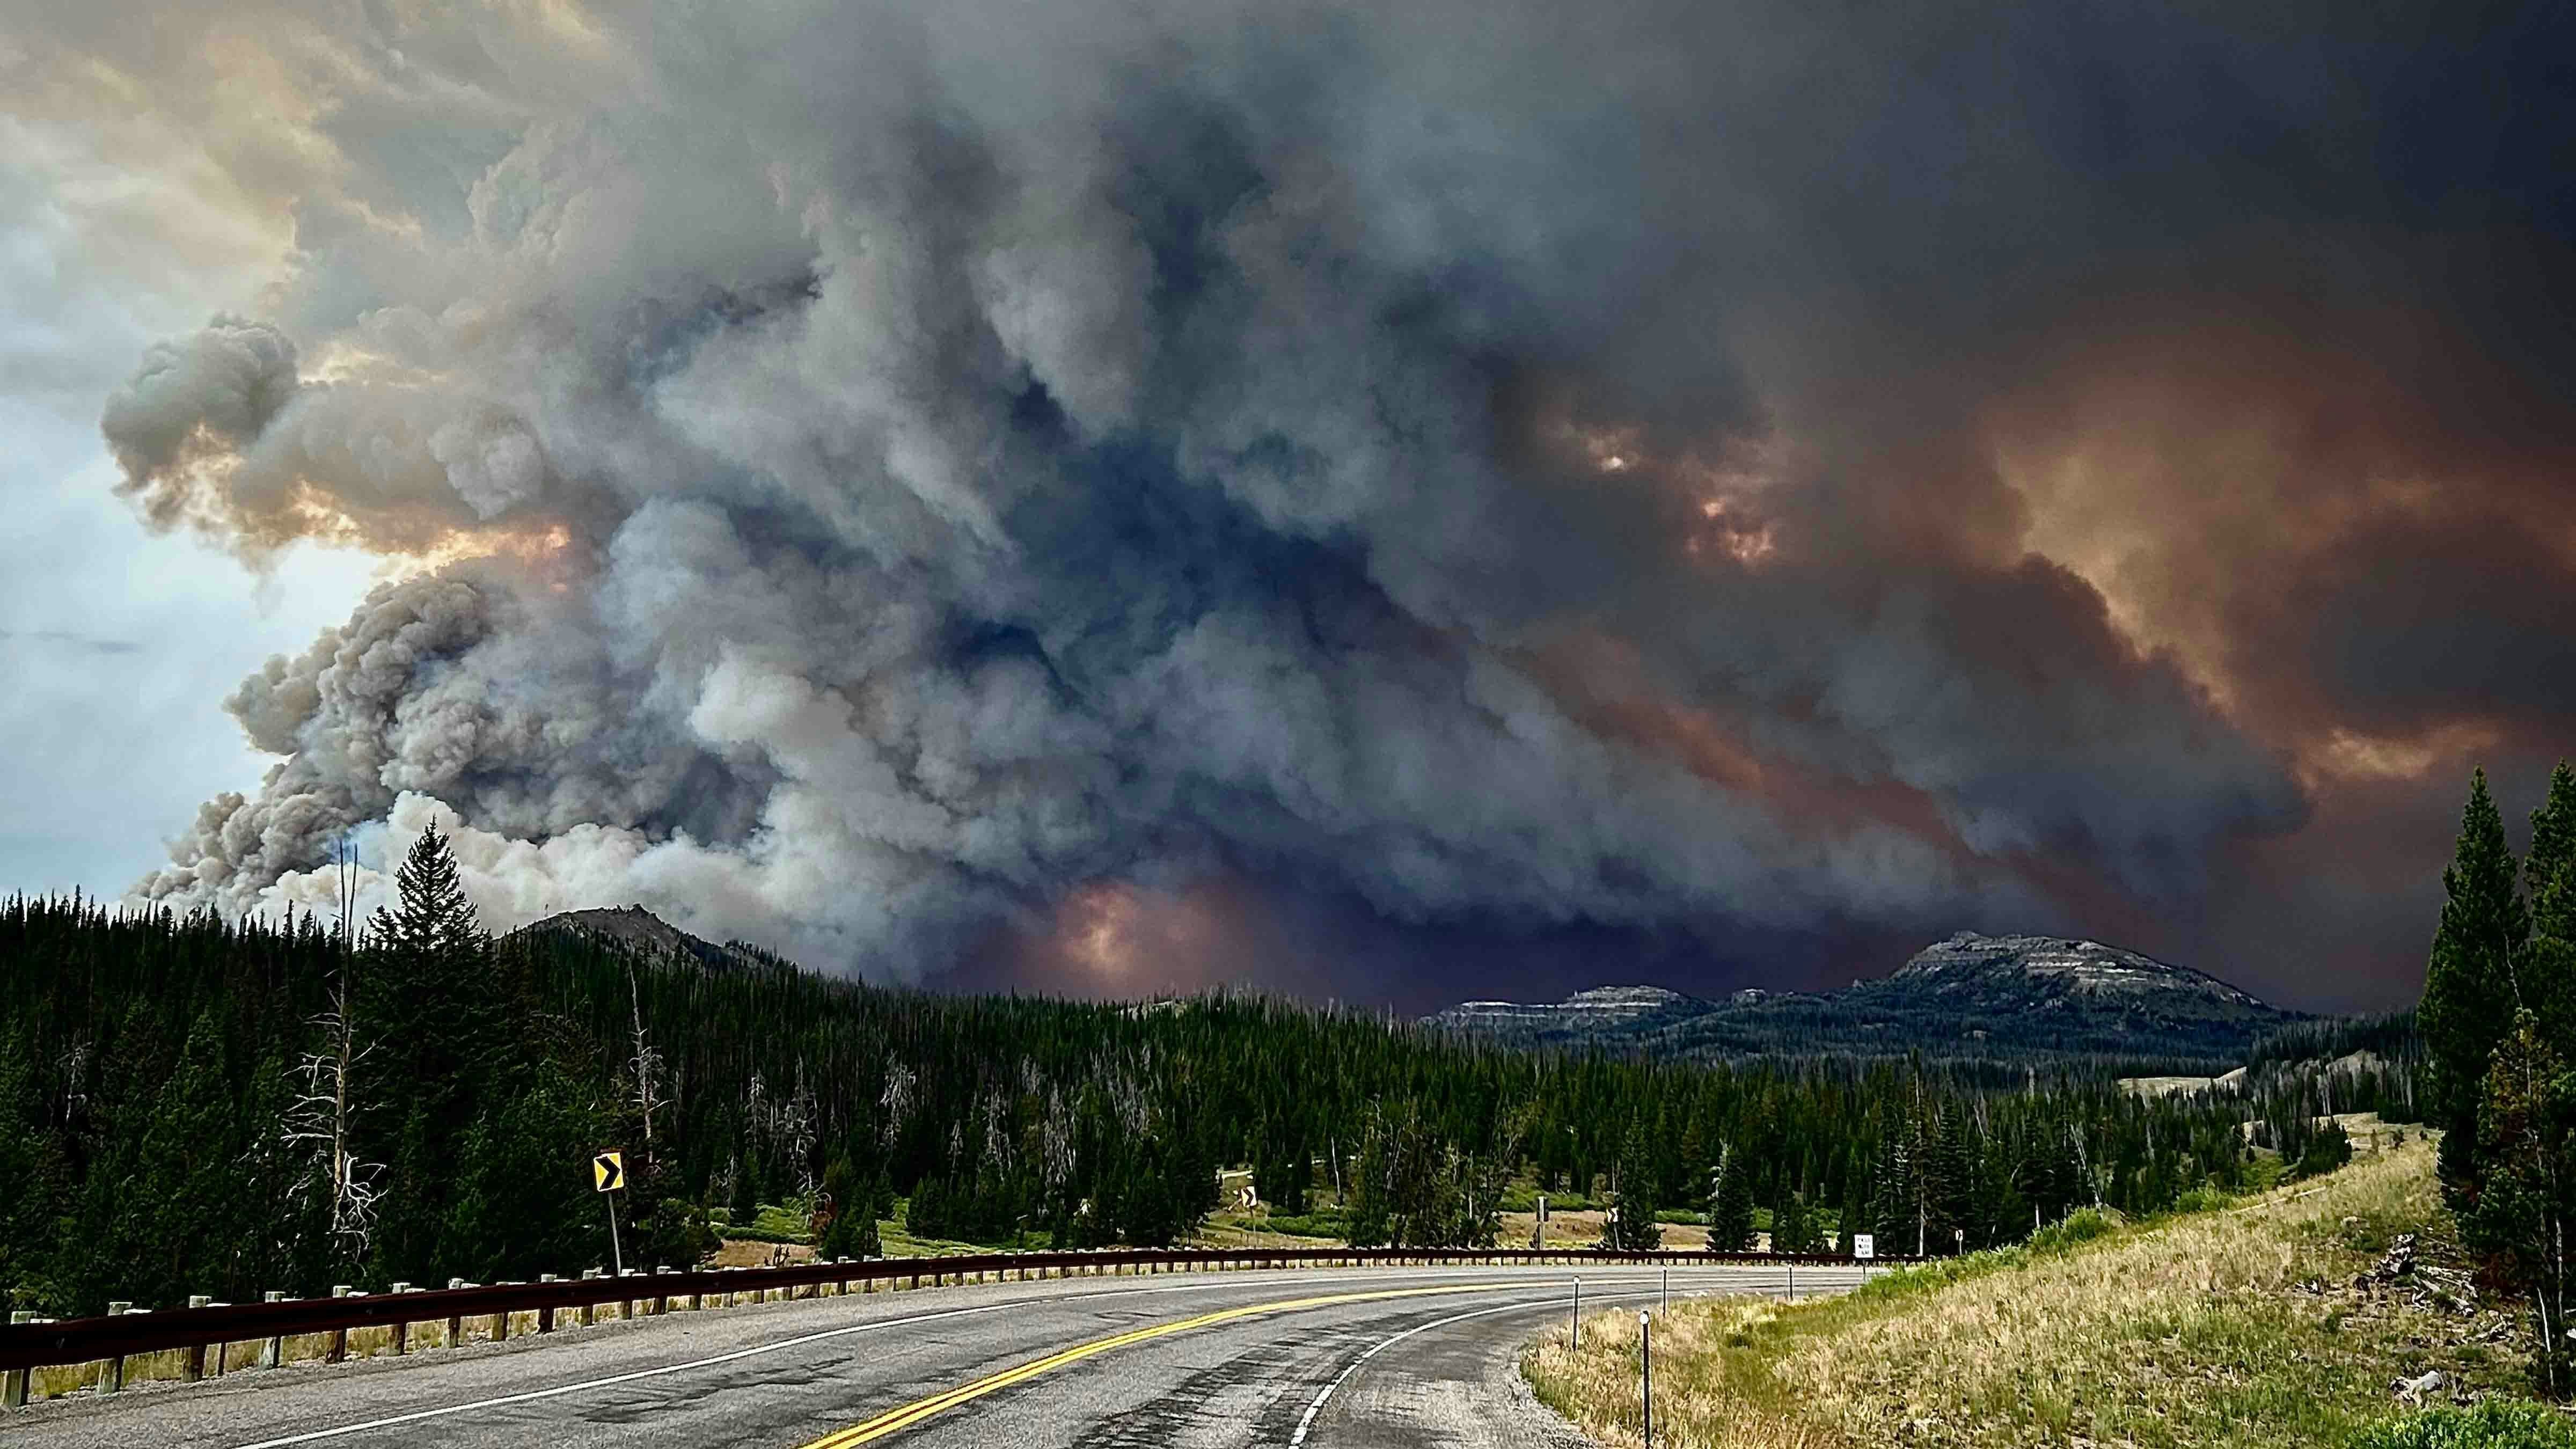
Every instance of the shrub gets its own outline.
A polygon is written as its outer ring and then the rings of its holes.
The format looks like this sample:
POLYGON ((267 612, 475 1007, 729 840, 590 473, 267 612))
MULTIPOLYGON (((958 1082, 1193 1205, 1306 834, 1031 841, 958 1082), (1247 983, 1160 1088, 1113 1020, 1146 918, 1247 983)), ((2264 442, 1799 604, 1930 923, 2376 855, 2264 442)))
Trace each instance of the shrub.
POLYGON ((1328 1209, 1303 1215, 1273 1214, 1252 1225, 1266 1231, 1288 1235, 1329 1239, 1343 1237, 1349 1225, 1348 1214, 1328 1209))
POLYGON ((2347 1165, 2351 1161, 2352 1152, 2348 1132, 2338 1123, 2329 1121, 2308 1142, 2293 1171, 2293 1175, 2302 1179, 2323 1175, 2347 1165))
POLYGON ((2576 1420, 2562 1412, 2534 1402, 2490 1399, 2469 1409, 2440 1407, 2382 1422, 2363 1431, 2351 1441, 2353 1449, 2576 1449, 2576 1420))
POLYGON ((2027 1245, 2036 1252, 2061 1252, 2111 1234, 2118 1226, 2115 1216, 2101 1209, 2082 1208, 2033 1234, 2027 1245))
POLYGON ((2188 1213, 2214 1210, 2226 1207, 2235 1202, 2235 1196, 2219 1188, 2204 1185, 2185 1192, 2177 1198, 2171 1210, 2176 1213, 2188 1213))

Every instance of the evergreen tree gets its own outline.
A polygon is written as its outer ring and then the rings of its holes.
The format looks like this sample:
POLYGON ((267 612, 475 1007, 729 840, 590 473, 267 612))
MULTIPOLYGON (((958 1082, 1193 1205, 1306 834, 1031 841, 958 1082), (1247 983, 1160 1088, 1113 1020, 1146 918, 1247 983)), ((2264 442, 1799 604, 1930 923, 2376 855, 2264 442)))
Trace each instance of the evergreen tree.
POLYGON ((2461 1217, 2466 1244, 2487 1258, 2499 1277, 2528 1293, 2535 1312, 2538 1367, 2551 1394, 2556 1395, 2576 1355, 2568 1334, 2569 1228, 2576 1211, 2576 1077, 2569 1076, 2567 1060, 2544 1038, 2537 1015, 2525 1009, 2495 1053, 2488 1076, 2480 1120, 2485 1177, 2473 1208, 2461 1217))
POLYGON ((375 944, 407 963, 473 957, 488 944, 475 912, 464 891, 459 870, 445 836, 432 827, 415 842, 397 873, 397 906, 379 913, 375 922, 375 944))
POLYGON ((1720 1150, 1720 1161, 1710 1199, 1709 1247, 1715 1251, 1731 1252, 1748 1250, 1755 1237, 1754 1202, 1750 1165, 1746 1156, 1732 1142, 1720 1150))
POLYGON ((2446 1129, 2438 1166, 2455 1208, 2474 1200, 2477 1180, 2477 1108, 2491 1054, 2507 1030, 2519 1001, 2515 975, 2528 925, 2502 823, 2482 769, 2474 773, 2453 863, 2444 873, 2446 897, 2428 963, 2426 985, 2418 1020, 2427 1054, 2434 1121, 2446 1129))
MULTIPOLYGON (((437 1282, 444 1275, 476 1276, 441 1260, 442 1246, 454 1240, 451 1224, 460 1215, 483 1222, 483 1208, 458 1201, 466 1130, 491 1112, 484 1091, 495 1068, 514 1064, 502 1035, 488 941, 463 890, 459 869, 443 835, 431 828, 414 844, 396 874, 397 905, 376 915, 367 959, 358 966, 367 1007, 364 1033, 372 1054, 369 1096, 381 1154, 390 1159, 392 1190, 379 1200, 373 1247, 374 1270, 380 1277, 437 1282)), ((477 1151, 508 1154, 519 1146, 493 1136, 506 1130, 488 1119, 477 1151)), ((575 1145, 574 1167, 586 1161, 595 1143, 575 1145)), ((571 1170, 558 1163, 548 1169, 550 1177, 571 1170)))
POLYGON ((1354 1174, 1345 1234, 1351 1245, 1366 1248, 1387 1245, 1395 1232, 1392 1207, 1395 1186, 1394 1170, 1386 1134, 1380 1129, 1366 1133, 1354 1174))
POLYGON ((1929 1252, 1956 1252, 1975 1216, 1975 1148, 1970 1139, 1971 1126, 1966 1111, 1954 1109, 1940 1112, 1928 1146, 1925 1175, 1926 1216, 1929 1252))
POLYGON ((817 1256, 826 1259, 868 1256, 858 1248, 859 1224, 872 1221, 869 1215, 872 1204, 846 1154, 836 1154, 825 1172, 822 1183, 825 1208, 832 1216, 817 1246, 817 1256))
POLYGON ((2349 1135, 2341 1123, 2329 1121, 2308 1136, 2291 1170, 2293 1176, 2302 1178, 2319 1176, 2348 1165, 2352 1154, 2349 1135))
POLYGON ((1307 1209, 1307 1195, 1312 1174, 1311 1163, 1303 1139, 1288 1128, 1277 1128, 1265 1139, 1266 1156, 1254 1166, 1254 1190, 1273 1213, 1291 1216, 1303 1215, 1307 1209))
POLYGON ((235 1202, 242 1187, 234 1171, 239 1149, 222 1060, 222 1042, 212 1013, 200 1014, 153 1107, 128 1176, 120 1184, 113 1207, 111 1238, 101 1246, 126 1267, 122 1288, 140 1302, 171 1301, 225 1282, 234 1237, 242 1225, 235 1202))
POLYGON ((2524 865, 2527 888, 2533 896, 2566 864, 2576 860, 2576 769, 2563 759, 2552 770, 2543 804, 2533 812, 2531 844, 2524 865))
POLYGON ((1824 1252, 1824 1243, 1815 1216, 1801 1193, 1790 1191, 1783 1194, 1774 1210, 1771 1247, 1774 1252, 1804 1254, 1824 1252))
POLYGON ((1848 1179, 1842 1203, 1837 1213, 1834 1235, 1828 1246, 1830 1251, 1847 1255, 1852 1251, 1854 1234, 1871 1231, 1871 1220, 1868 1214, 1865 1197, 1867 1182, 1865 1175, 1855 1172, 1848 1179))
POLYGON ((0 1192, 0 1309, 19 1308, 30 1310, 55 1298, 54 1286, 47 1281, 46 1249, 60 1212, 62 1173, 52 1170, 45 1135, 37 1128, 42 1110, 39 1089, 22 1039, 16 1032, 0 1031, 0 1181, 15 1185, 9 1192, 0 1192))
POLYGON ((1643 1121, 1633 1119, 1621 1143, 1615 1174, 1617 1198, 1613 1213, 1605 1226, 1604 1246, 1615 1251, 1631 1252, 1648 1251, 1661 1246, 1662 1229, 1655 1219, 1651 1187, 1654 1168, 1643 1121))
POLYGON ((2543 1040, 2576 1050, 2576 772, 2563 760, 2553 770, 2544 804, 2532 815, 2532 845, 2524 863, 2529 909, 2529 937, 2520 978, 2522 1003, 2537 1015, 2543 1040))

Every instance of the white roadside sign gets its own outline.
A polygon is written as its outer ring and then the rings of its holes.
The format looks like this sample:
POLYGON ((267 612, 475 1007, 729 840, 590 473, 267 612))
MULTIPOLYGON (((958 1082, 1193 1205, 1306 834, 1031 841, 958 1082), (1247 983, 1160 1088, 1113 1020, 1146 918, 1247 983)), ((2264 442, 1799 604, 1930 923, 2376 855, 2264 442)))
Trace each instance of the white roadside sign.
POLYGON ((1852 1234, 1851 1247, 1851 1255, 1858 1259, 1874 1259, 1874 1238, 1872 1234, 1852 1234))

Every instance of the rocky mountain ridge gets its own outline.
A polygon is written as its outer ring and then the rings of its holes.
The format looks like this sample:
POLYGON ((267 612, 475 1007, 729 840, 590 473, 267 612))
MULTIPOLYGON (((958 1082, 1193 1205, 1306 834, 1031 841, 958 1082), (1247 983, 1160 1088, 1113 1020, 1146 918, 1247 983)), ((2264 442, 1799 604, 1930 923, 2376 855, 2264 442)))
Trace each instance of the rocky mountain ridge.
POLYGON ((1427 1017, 1426 1024, 1517 1046, 1604 1046, 1668 1056, 1712 1058, 1811 1053, 2019 1061, 2076 1056, 2233 1064, 2255 1038, 2302 1017, 2208 974, 2091 940, 2029 935, 1989 936, 1963 931, 1924 948, 1889 976, 1819 993, 1740 991, 1718 1001, 1651 986, 1596 987, 1561 1003, 1468 1002, 1427 1017))
POLYGON ((509 934, 515 938, 550 933, 577 936, 605 946, 659 959, 692 960, 713 970, 760 964, 763 955, 739 943, 717 945, 671 925, 638 904, 621 908, 599 908, 565 912, 539 920, 509 934))

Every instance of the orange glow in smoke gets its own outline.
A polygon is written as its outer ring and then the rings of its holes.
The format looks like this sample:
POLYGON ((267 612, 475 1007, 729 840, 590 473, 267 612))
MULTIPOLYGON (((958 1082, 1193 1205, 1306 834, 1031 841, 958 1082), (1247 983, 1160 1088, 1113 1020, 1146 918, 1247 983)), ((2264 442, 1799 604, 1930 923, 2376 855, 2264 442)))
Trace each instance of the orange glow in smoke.
POLYGON ((1776 554, 1779 542, 1775 524, 1764 516, 1759 501, 1776 486, 1783 464, 1777 444, 1725 443, 1723 462, 1713 462, 1694 450, 1662 457, 1647 449, 1643 429, 1632 425, 1589 426, 1562 421, 1545 432, 1580 461, 1602 475, 1637 478, 1675 490, 1690 500, 1700 522, 1681 536, 1682 551, 1695 558, 1726 558, 1744 566, 1758 563, 1776 554))
MULTIPOLYGON (((570 529, 560 522, 515 527, 452 531, 421 549, 389 553, 381 571, 389 579, 415 578, 468 559, 506 558, 532 566, 555 564, 567 558, 573 539, 570 529)), ((559 579, 552 584, 556 592, 565 591, 566 585, 559 579)))
POLYGON ((1229 941, 1223 892, 1212 885, 1171 892, 1115 879, 1082 885, 1063 898, 1038 949, 1112 995, 1162 989, 1187 989, 1225 978, 1229 941))

